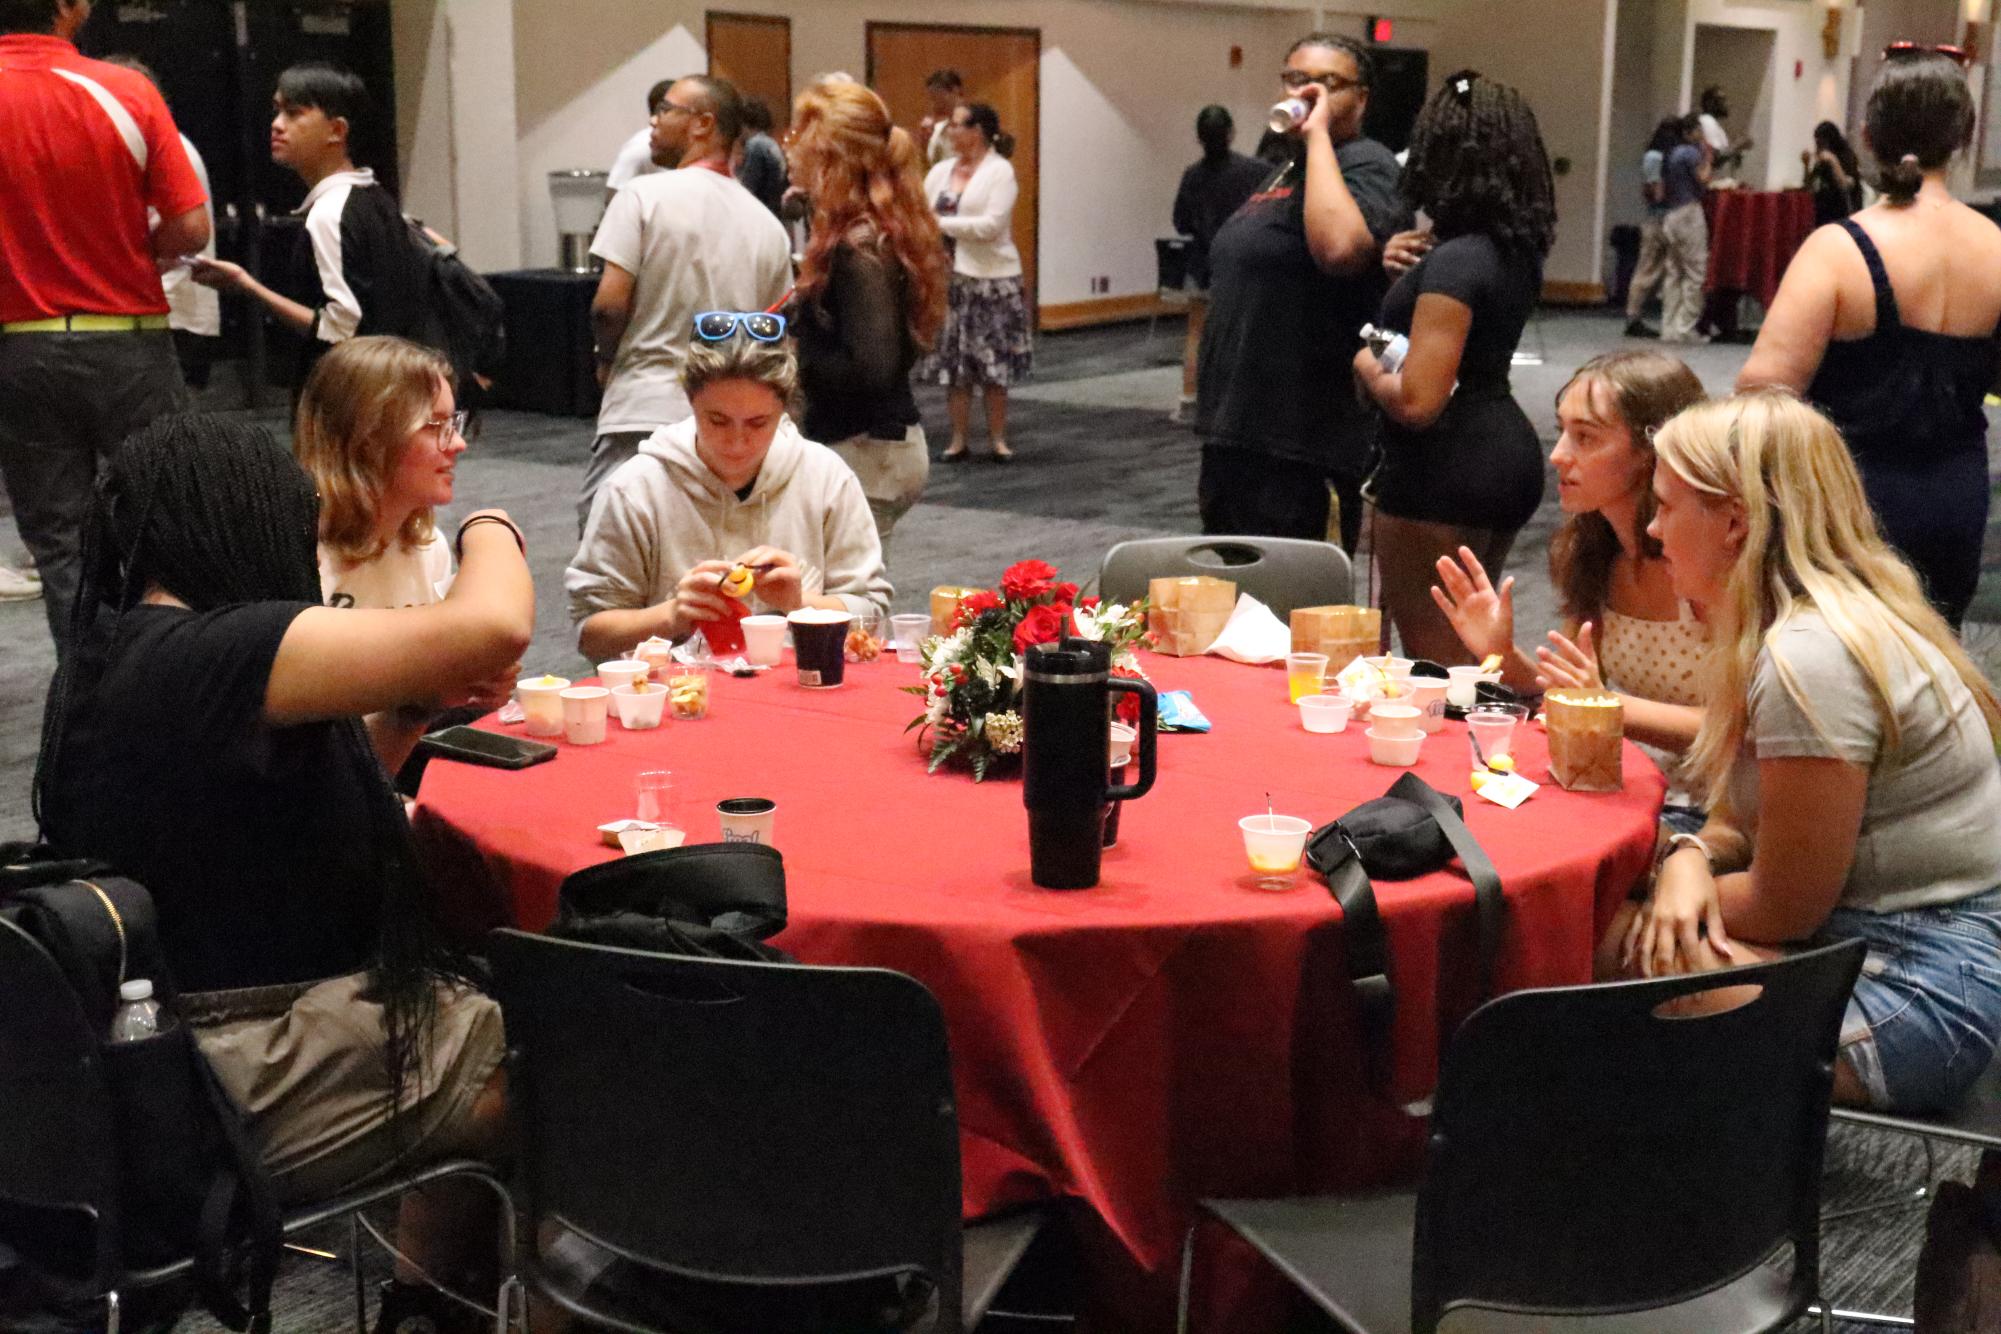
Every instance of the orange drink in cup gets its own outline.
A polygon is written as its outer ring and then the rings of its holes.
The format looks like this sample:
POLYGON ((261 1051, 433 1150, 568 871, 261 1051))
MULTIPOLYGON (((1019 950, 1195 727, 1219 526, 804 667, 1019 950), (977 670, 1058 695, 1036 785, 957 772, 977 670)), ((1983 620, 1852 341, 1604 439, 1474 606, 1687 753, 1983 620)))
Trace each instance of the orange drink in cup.
POLYGON ((1296 652, 1286 658, 1289 702, 1296 704, 1302 697, 1324 693, 1324 683, 1329 662, 1327 655, 1313 652, 1296 652))

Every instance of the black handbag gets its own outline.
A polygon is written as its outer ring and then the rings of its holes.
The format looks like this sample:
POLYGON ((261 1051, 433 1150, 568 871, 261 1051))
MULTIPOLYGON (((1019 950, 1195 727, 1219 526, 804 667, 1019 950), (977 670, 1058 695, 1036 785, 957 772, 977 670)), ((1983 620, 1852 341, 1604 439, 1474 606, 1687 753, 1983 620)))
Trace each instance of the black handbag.
POLYGON ((787 925, 787 901, 782 857, 775 849, 745 842, 692 845, 633 855, 587 868, 568 877, 559 889, 558 918, 548 933, 565 939, 687 956, 759 962, 793 962, 792 956, 764 942, 787 925))
POLYGON ((1342 908, 1348 972, 1359 1003, 1371 1063, 1378 1087, 1387 1083, 1394 990, 1388 973, 1389 949, 1371 878, 1407 880, 1444 868, 1456 855, 1476 890, 1478 992, 1483 999, 1492 993, 1493 970, 1506 904, 1497 872, 1464 823, 1461 801, 1441 794, 1414 774, 1406 773, 1384 795, 1313 831, 1305 853, 1308 865, 1327 879, 1330 891, 1342 908))

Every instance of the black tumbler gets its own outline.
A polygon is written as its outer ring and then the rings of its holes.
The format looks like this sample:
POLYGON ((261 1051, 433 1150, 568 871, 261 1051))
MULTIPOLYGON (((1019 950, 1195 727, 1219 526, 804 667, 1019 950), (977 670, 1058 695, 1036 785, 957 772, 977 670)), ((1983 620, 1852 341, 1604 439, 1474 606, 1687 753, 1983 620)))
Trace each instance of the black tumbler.
POLYGON ((1054 889, 1084 889, 1098 884, 1108 802, 1136 799, 1152 788, 1156 774, 1156 699, 1149 682, 1110 676, 1110 649, 1089 640, 1068 639, 1030 648, 1026 656, 1023 697, 1024 801, 1029 817, 1031 876, 1037 886, 1054 889), (1136 756, 1140 776, 1135 784, 1109 784, 1110 726, 1114 694, 1134 694, 1142 698, 1136 756))

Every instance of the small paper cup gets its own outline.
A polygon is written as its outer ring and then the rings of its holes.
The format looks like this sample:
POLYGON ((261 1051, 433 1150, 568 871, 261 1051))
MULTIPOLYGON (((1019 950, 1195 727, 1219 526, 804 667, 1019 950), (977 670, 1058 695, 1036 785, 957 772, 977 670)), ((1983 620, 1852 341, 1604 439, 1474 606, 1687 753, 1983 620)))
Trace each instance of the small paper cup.
POLYGON ((1410 705, 1420 710, 1420 727, 1426 734, 1439 732, 1445 720, 1445 706, 1449 685, 1446 679, 1427 677, 1412 677, 1411 682, 1411 695, 1407 698, 1410 705))
POLYGON ((1416 764, 1426 735, 1421 731, 1411 735, 1389 735, 1372 726, 1366 732, 1370 749, 1370 758, 1376 764, 1397 767, 1409 767, 1416 764))
POLYGON ((1373 730, 1382 732, 1385 736, 1406 737, 1420 737, 1424 735, 1421 710, 1412 705, 1398 702, 1378 701, 1371 705, 1369 716, 1373 730))
POLYGON ((1352 702, 1345 695, 1304 695, 1298 702, 1302 725, 1307 732, 1325 734, 1339 733, 1345 730, 1352 712, 1352 702))
POLYGON ((1447 703, 1460 708, 1470 707, 1477 701, 1477 683, 1491 677, 1483 675, 1477 665, 1469 666, 1455 666, 1448 668, 1447 703))
POLYGON ((776 802, 761 798, 733 798, 720 801, 716 806, 723 843, 751 843, 772 847, 776 802))
POLYGON ((778 615, 761 614, 744 617, 741 623, 745 644, 745 657, 754 665, 775 666, 781 661, 786 630, 786 618, 778 615))
POLYGON ((566 740, 572 745, 591 745, 603 742, 606 736, 610 692, 600 686, 573 686, 559 692, 563 714, 563 730, 566 740))
POLYGON ((642 684, 611 689, 611 701, 621 724, 626 730, 646 730, 660 727, 668 698, 668 692, 664 686, 642 684))
POLYGON ((516 694, 525 715, 526 733, 532 736, 560 736, 565 730, 561 692, 570 687, 569 679, 551 676, 534 678, 516 683, 516 694))
POLYGON ((1129 762, 1138 734, 1137 729, 1127 724, 1115 722, 1110 725, 1109 734, 1109 763, 1114 766, 1129 762))
POLYGON ((626 659, 598 664, 599 683, 605 688, 614 691, 621 687, 629 686, 646 679, 650 670, 650 664, 640 659, 626 659))

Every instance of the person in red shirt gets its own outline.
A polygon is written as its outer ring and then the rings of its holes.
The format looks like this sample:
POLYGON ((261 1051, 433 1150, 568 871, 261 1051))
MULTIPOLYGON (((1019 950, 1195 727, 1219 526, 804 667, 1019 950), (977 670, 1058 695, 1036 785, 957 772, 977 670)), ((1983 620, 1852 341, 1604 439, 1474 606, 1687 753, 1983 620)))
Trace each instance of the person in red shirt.
POLYGON ((161 96, 141 74, 81 56, 72 40, 91 12, 90 0, 0 0, 0 200, 0 463, 23 541, 35 558, 45 589, 45 608, 59 653, 64 649, 79 570, 79 535, 97 473, 126 437, 157 416, 185 406, 185 391, 170 335, 160 269, 202 249, 210 237, 205 195, 161 96), (149 236, 149 205, 162 220, 149 236))

